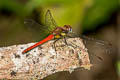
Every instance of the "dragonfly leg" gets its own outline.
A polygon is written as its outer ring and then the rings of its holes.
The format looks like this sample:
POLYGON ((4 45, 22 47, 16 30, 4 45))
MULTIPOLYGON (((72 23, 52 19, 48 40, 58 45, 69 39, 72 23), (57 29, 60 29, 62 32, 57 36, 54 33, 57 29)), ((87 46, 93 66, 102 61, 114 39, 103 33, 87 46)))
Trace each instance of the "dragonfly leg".
POLYGON ((56 50, 54 51, 58 51, 56 49, 55 43, 60 39, 56 39, 53 43, 53 48, 56 50))
POLYGON ((74 46, 73 45, 71 41, 68 45, 67 40, 67 38, 74 38, 70 36, 66 36, 64 37, 65 41, 65 44, 72 47, 76 47, 74 46))
POLYGON ((64 37, 64 41, 66 45, 68 45, 66 37, 64 37))

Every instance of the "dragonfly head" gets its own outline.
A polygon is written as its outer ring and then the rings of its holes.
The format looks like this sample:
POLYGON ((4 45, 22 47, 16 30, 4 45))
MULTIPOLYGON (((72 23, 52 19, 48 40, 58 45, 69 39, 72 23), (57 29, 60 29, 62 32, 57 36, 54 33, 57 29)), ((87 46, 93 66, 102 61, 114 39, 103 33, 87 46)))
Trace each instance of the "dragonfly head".
POLYGON ((69 33, 72 33, 72 27, 69 25, 64 25, 64 30, 69 33))

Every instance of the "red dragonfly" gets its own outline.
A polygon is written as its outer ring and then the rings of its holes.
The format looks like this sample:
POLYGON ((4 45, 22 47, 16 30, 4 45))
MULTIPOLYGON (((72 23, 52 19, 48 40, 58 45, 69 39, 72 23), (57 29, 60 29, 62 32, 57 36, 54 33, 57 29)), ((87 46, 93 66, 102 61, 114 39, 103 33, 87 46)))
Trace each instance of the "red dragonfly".
MULTIPOLYGON (((67 34, 72 32, 72 27, 69 25, 65 25, 62 27, 57 26, 55 20, 54 20, 50 11, 49 9, 46 13, 45 17, 45 21, 46 25, 45 23, 46 26, 51 28, 51 25, 53 29, 54 29, 49 36, 37 43, 29 47, 22 52, 23 54, 27 52, 40 45, 50 40, 55 39, 57 40, 53 43, 55 44, 55 42, 59 39, 63 37, 64 39, 67 34)), ((67 45, 66 39, 65 42, 67 45)), ((54 46, 55 48, 55 45, 54 46)))
MULTIPOLYGON (((49 36, 37 43, 29 47, 22 52, 23 54, 26 53, 36 47, 43 44, 44 43, 50 40, 55 39, 56 41, 55 40, 54 43, 54 47, 56 51, 55 45, 56 42, 58 40, 62 38, 66 39, 65 40, 66 45, 67 44, 66 37, 68 33, 73 33, 72 31, 72 27, 69 25, 65 25, 62 27, 57 26, 57 25, 54 19, 53 18, 51 13, 49 9, 46 13, 45 18, 45 27, 43 27, 43 30, 47 29, 50 33, 49 36)), ((84 39, 83 40, 85 43, 86 47, 87 47, 90 54, 93 54, 91 55, 96 57, 94 58, 99 58, 99 60, 103 60, 101 59, 103 58, 99 57, 99 52, 101 55, 100 51, 104 51, 104 53, 108 53, 112 52, 109 50, 111 49, 108 43, 105 42, 100 40, 93 39, 83 36, 78 36, 84 39)), ((39 26, 37 27, 41 26, 41 25, 37 23, 33 20, 31 19, 29 19, 25 21, 25 25, 26 24, 30 26, 39 26)))

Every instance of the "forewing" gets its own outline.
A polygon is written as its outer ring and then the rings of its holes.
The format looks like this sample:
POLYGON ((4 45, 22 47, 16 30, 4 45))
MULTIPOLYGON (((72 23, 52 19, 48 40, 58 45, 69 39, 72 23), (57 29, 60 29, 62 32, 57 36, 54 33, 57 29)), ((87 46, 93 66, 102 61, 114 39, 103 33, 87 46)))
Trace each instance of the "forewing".
POLYGON ((35 36, 38 37, 39 35, 39 40, 41 40, 48 36, 50 34, 49 30, 48 32, 45 26, 45 25, 40 24, 35 21, 32 19, 24 19, 24 25, 28 32, 29 31, 33 36, 34 34, 34 38, 35 36))
POLYGON ((49 9, 46 13, 45 18, 45 26, 47 27, 49 31, 53 31, 57 26, 56 22, 52 16, 51 12, 50 11, 49 9))
POLYGON ((24 19, 24 23, 25 27, 26 27, 30 30, 32 30, 39 31, 44 30, 44 26, 38 23, 32 19, 24 19))

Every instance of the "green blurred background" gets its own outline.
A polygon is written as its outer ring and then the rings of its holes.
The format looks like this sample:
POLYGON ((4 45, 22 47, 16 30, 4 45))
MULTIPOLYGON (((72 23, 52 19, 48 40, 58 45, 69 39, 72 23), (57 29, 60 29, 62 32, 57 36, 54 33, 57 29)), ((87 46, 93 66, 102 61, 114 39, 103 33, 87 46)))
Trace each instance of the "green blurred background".
POLYGON ((42 27, 39 28, 35 26, 32 27, 28 26, 26 27, 24 24, 24 19, 32 19, 36 21, 38 23, 43 24, 44 22, 44 18, 45 12, 49 9, 50 9, 54 18, 59 26, 64 26, 62 25, 68 24, 72 26, 77 33, 86 35, 91 37, 96 37, 97 39, 101 39, 107 42, 110 42, 113 46, 113 54, 111 60, 113 62, 108 62, 111 64, 111 68, 108 70, 102 68, 102 69, 90 71, 79 70, 71 74, 64 72, 59 73, 44 79, 47 80, 74 80, 72 79, 79 80, 117 80, 120 74, 119 70, 120 70, 119 62, 118 62, 120 57, 118 50, 120 46, 118 46, 119 40, 119 29, 120 29, 118 25, 120 21, 120 14, 119 10, 120 0, 71 0, 0 0, 0 46, 3 47, 11 45, 21 44, 25 44, 25 43, 38 41, 45 37, 46 33, 42 34, 40 30, 41 30, 42 27), (106 75, 106 71, 110 72, 111 74, 106 75), (98 75, 102 75, 101 77, 98 75))

